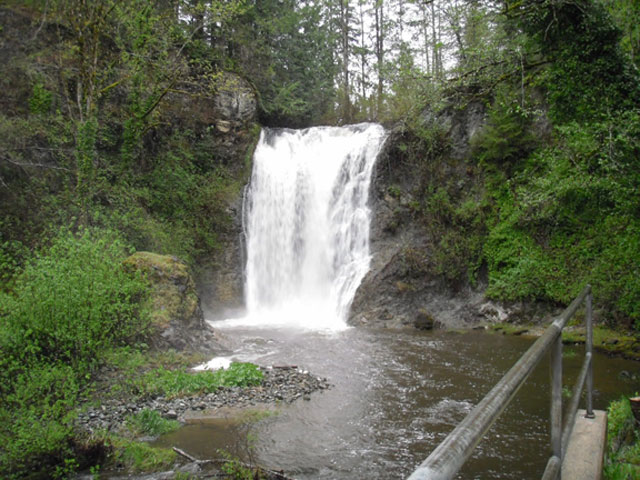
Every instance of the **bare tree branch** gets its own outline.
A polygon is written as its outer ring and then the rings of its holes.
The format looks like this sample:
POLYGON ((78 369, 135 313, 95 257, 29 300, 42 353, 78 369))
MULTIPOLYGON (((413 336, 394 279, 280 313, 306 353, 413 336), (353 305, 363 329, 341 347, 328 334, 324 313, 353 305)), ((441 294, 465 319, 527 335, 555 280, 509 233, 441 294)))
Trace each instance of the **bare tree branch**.
POLYGON ((71 170, 67 168, 55 165, 50 165, 39 163, 26 162, 22 162, 14 160, 10 157, 5 154, 0 159, 10 164, 24 169, 27 168, 39 168, 57 170, 71 172, 71 170))

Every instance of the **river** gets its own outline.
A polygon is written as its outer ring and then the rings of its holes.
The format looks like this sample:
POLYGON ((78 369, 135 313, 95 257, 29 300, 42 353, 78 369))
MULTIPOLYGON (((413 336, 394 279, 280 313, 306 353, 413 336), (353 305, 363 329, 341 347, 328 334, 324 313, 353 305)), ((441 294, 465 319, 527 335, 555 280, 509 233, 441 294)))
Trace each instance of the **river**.
MULTIPOLYGON (((160 445, 177 446, 201 458, 217 457, 220 448, 269 468, 281 469, 297 479, 403 479, 416 467, 491 388, 535 339, 475 331, 457 332, 434 331, 430 332, 379 330, 355 328, 333 333, 316 332, 283 328, 251 328, 226 326, 224 331, 236 349, 233 359, 256 362, 261 365, 294 365, 329 379, 333 388, 312 394, 309 402, 301 399, 290 405, 278 405, 274 414, 251 425, 249 442, 246 429, 225 421, 188 426, 161 439, 160 445)), ((539 479, 549 454, 549 362, 544 360, 531 376, 476 450, 461 472, 459 479, 539 479)), ((604 409, 610 401, 639 388, 621 375, 623 371, 637 371, 637 363, 596 354, 594 362, 595 408, 604 409)), ((564 385, 571 386, 578 371, 583 347, 565 346, 564 385)))

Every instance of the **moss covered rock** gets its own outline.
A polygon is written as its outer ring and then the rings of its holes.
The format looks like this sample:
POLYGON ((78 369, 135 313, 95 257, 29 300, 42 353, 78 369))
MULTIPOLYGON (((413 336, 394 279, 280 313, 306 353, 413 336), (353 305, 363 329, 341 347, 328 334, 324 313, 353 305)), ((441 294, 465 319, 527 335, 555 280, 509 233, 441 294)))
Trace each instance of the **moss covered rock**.
POLYGON ((153 347, 160 349, 172 348, 179 351, 188 350, 211 353, 223 350, 219 343, 219 339, 215 331, 204 319, 194 281, 187 265, 176 257, 156 254, 149 252, 136 252, 124 261, 125 268, 142 272, 151 284, 150 293, 146 301, 152 321, 153 331, 151 342, 153 347))

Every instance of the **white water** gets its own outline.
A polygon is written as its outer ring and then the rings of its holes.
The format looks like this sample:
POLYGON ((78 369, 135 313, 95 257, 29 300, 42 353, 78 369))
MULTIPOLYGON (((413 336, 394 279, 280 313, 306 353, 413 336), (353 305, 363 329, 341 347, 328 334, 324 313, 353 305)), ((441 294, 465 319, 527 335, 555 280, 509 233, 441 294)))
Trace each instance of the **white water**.
POLYGON ((283 326, 307 329, 336 331, 347 328, 346 318, 356 290, 369 267, 370 258, 369 247, 370 210, 367 205, 372 169, 385 136, 383 128, 372 123, 344 127, 315 127, 304 130, 264 129, 254 155, 252 178, 245 197, 244 224, 247 246, 246 280, 245 289, 247 314, 244 318, 217 322, 215 327, 236 326, 283 326))

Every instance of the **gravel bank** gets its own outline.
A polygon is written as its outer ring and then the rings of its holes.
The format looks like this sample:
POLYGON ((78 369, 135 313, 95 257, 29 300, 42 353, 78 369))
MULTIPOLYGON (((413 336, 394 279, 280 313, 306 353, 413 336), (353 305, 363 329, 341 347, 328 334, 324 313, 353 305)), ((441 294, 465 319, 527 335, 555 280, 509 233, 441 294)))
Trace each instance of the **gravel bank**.
POLYGON ((264 377, 261 385, 253 387, 243 387, 221 388, 215 392, 198 396, 169 399, 164 397, 160 397, 124 402, 116 400, 104 400, 100 406, 89 406, 79 416, 77 421, 80 428, 90 432, 98 430, 117 430, 125 421, 127 417, 145 409, 157 410, 166 418, 184 421, 184 414, 189 411, 199 411, 224 407, 247 407, 262 404, 291 403, 299 399, 309 400, 313 392, 331 388, 327 379, 314 376, 296 367, 261 367, 264 377))

